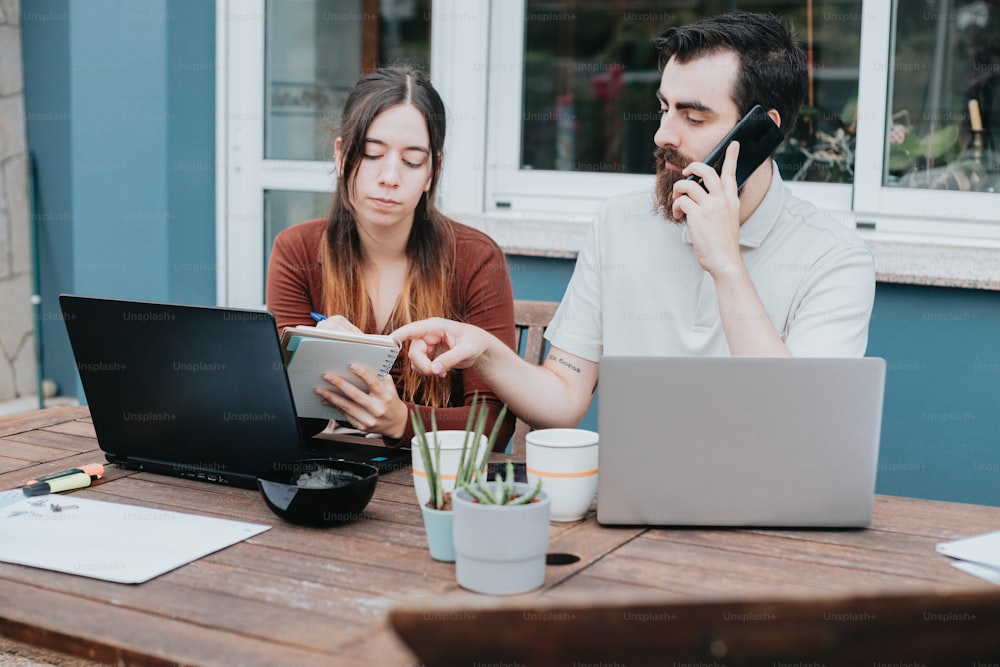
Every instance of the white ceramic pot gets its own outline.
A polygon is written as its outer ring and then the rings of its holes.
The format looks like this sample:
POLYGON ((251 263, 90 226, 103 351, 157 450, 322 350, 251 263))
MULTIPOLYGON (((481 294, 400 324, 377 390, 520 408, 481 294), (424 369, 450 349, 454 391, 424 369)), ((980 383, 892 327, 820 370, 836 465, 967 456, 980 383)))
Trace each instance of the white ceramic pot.
MULTIPOLYGON (((467 436, 467 432, 463 430, 443 430, 437 432, 437 439, 441 449, 441 456, 440 460, 442 489, 447 492, 453 491, 463 446, 467 436)), ((430 492, 423 460, 417 441, 417 435, 411 440, 412 454, 412 467, 413 481, 419 506, 424 507, 430 498, 430 492)), ((486 450, 488 439, 487 435, 481 435, 480 440, 479 458, 484 461, 488 458, 489 454, 486 450)), ((433 460, 434 454, 433 441, 431 441, 430 453, 433 460)), ((427 435, 429 439, 433 437, 433 433, 428 431, 427 435)))
MULTIPOLYGON (((461 489, 453 494, 453 525, 457 583, 464 588, 476 592, 490 594, 516 594, 536 589, 544 583, 546 559, 549 541, 550 500, 543 490, 534 501, 523 505, 486 505, 475 502, 465 490, 461 489)), ((515 483, 515 493, 528 493, 534 487, 523 483, 515 483)))

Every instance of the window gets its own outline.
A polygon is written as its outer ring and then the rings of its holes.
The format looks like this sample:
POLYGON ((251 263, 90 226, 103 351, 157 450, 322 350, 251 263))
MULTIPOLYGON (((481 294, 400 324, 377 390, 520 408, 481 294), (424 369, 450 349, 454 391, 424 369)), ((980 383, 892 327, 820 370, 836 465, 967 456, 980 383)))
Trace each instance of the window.
POLYGON ((311 192, 270 189, 264 191, 264 219, 263 242, 265 251, 262 269, 264 281, 260 283, 261 294, 263 294, 270 251, 276 236, 283 230, 299 222, 322 217, 329 210, 330 194, 326 192, 311 192))
POLYGON ((1000 238, 996 207, 997 203, 996 132, 998 126, 996 97, 1000 63, 997 57, 999 6, 978 0, 896 0, 892 3, 866 2, 864 6, 859 99, 859 127, 852 215, 882 231, 988 239, 1000 238), (969 101, 975 99, 982 131, 973 133, 969 101))
POLYGON ((731 2, 669 3, 658 0, 609 4, 527 0, 524 23, 523 94, 519 168, 536 170, 591 171, 642 174, 654 173, 651 155, 659 117, 654 96, 661 79, 651 41, 666 28, 737 8, 778 14, 799 33, 812 57, 807 98, 795 132, 776 158, 786 180, 852 182, 861 14, 861 1, 820 1, 796 6, 777 2, 731 2))
POLYGON ((954 6, 950 3, 929 3, 918 0, 902 0, 897 13, 890 95, 890 130, 882 184, 895 187, 989 192, 1000 192, 1000 160, 996 149, 1000 131, 1000 8, 978 1, 954 6))
POLYGON ((776 156, 783 175, 795 194, 840 217, 848 225, 875 226, 876 231, 937 238, 975 237, 988 244, 1000 239, 996 192, 1000 184, 1000 3, 990 0, 620 0, 610 3, 581 0, 433 0, 394 0, 217 0, 221 61, 228 63, 218 102, 219 158, 226 163, 220 190, 220 304, 260 305, 264 270, 273 235, 297 220, 324 214, 333 179, 330 160, 332 130, 345 93, 362 70, 401 58, 432 65, 432 78, 448 108, 448 136, 439 205, 451 215, 523 236, 542 231, 524 243, 527 251, 565 252, 567 238, 576 238, 600 202, 617 194, 650 188, 659 74, 650 40, 666 27, 736 8, 775 13, 788 22, 808 45, 812 63, 808 98, 793 135, 776 156))
POLYGON ((329 160, 331 139, 328 132, 338 123, 338 115, 352 87, 362 71, 370 71, 381 63, 406 61, 426 70, 428 62, 429 22, 429 0, 396 0, 378 3, 377 10, 361 0, 268 0, 266 6, 265 61, 265 157, 272 159, 329 160))
MULTIPOLYGON (((775 156, 787 181, 849 184, 853 181, 862 12, 862 0, 815 0, 809 3, 717 0, 688 1, 637 0, 615 3, 582 3, 575 0, 528 0, 495 4, 490 28, 495 43, 504 45, 493 50, 489 67, 491 108, 500 111, 490 119, 489 165, 485 197, 486 211, 530 209, 588 216, 599 201, 615 194, 648 187, 658 116, 654 94, 660 80, 652 41, 663 29, 734 9, 774 13, 782 17, 806 43, 812 60, 807 99, 793 134, 775 156)), ((850 187, 809 189, 810 199, 827 208, 850 209, 850 187)))

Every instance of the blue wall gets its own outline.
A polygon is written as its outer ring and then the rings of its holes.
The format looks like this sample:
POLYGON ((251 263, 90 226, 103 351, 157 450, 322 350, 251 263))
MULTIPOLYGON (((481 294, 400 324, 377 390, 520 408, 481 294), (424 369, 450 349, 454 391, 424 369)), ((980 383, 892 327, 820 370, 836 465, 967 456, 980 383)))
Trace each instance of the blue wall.
POLYGON ((44 343, 45 375, 56 380, 63 393, 76 394, 76 374, 56 296, 73 284, 74 268, 73 245, 75 230, 72 213, 73 154, 71 139, 73 120, 70 97, 71 73, 69 62, 69 19, 68 0, 39 1, 21 0, 23 61, 25 80, 25 104, 27 138, 35 173, 35 207, 33 218, 38 234, 42 305, 42 318, 37 331, 44 343))
MULTIPOLYGON (((868 355, 882 357, 888 362, 877 488, 878 493, 967 502, 1000 506, 1000 292, 885 284, 878 284, 869 338, 868 355)), ((508 259, 516 298, 559 300, 572 273, 573 261, 517 256, 508 259)), ((583 423, 586 428, 597 428, 594 406, 583 423)))
POLYGON ((886 390, 877 489, 882 493, 1000 505, 1000 292, 879 284, 869 338, 868 355, 887 359, 886 390))
POLYGON ((170 218, 168 241, 170 249, 169 300, 175 302, 214 305, 216 301, 215 182, 217 163, 215 153, 215 88, 216 82, 215 41, 215 3, 204 0, 170 0, 167 4, 170 14, 167 33, 167 64, 168 144, 167 201, 170 218))
POLYGON ((40 244, 46 377, 54 378, 66 394, 80 393, 56 297, 63 292, 138 299, 212 304, 215 300, 215 197, 214 186, 215 4, 201 0, 90 0, 83 2, 22 0, 22 21, 28 142, 35 164, 38 233, 40 244))
MULTIPOLYGON (((508 263, 515 299, 551 301, 560 301, 571 276, 576 260, 564 260, 530 256, 508 256, 508 263)), ((578 427, 597 431, 597 405, 598 391, 588 411, 578 427)))

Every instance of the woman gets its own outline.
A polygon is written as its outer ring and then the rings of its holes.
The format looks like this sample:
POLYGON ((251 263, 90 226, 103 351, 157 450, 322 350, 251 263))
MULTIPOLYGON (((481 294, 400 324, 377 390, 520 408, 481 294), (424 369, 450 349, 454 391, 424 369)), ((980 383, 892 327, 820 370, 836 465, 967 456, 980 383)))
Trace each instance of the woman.
MULTIPOLYGON (((329 217, 297 224, 276 236, 267 277, 267 305, 281 327, 313 323, 311 311, 329 316, 317 326, 386 334, 406 323, 437 315, 472 323, 489 331, 514 348, 513 299, 505 259, 499 247, 485 234, 445 217, 433 206, 441 171, 445 130, 445 106, 424 75, 410 68, 383 68, 359 81, 347 99, 333 150, 338 177, 329 217)), ((326 402, 342 411, 353 428, 381 434, 388 444, 408 444, 413 433, 408 411, 417 404, 427 425, 434 407, 438 429, 464 429, 474 394, 488 401, 491 429, 502 405, 471 368, 450 378, 426 377, 410 368, 405 348, 390 376, 382 380, 370 369, 354 365, 351 370, 369 386, 367 394, 336 374, 323 375, 329 385, 316 389, 326 402)), ((513 431, 514 417, 508 413, 496 443, 504 448, 513 431)))

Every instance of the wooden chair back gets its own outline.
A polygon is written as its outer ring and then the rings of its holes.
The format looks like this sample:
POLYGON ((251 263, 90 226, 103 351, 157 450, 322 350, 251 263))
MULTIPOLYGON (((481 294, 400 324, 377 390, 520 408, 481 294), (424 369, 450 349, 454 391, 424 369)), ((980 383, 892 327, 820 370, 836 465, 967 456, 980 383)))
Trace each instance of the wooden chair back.
POLYGON ((1000 591, 970 588, 968 592, 935 592, 752 600, 729 600, 610 603, 604 600, 608 591, 595 592, 591 604, 564 602, 550 606, 537 600, 529 604, 512 600, 499 606, 442 604, 392 608, 388 623, 424 665, 510 664, 701 665, 762 666, 820 664, 830 667, 888 664, 951 665, 996 664, 1000 649, 1000 591))
MULTIPOLYGON (((549 301, 514 300, 514 311, 518 354, 530 363, 542 364, 545 358, 546 342, 543 337, 544 332, 560 303, 549 301)), ((526 448, 525 438, 531 427, 522 420, 517 418, 511 455, 517 460, 524 460, 526 448)))

